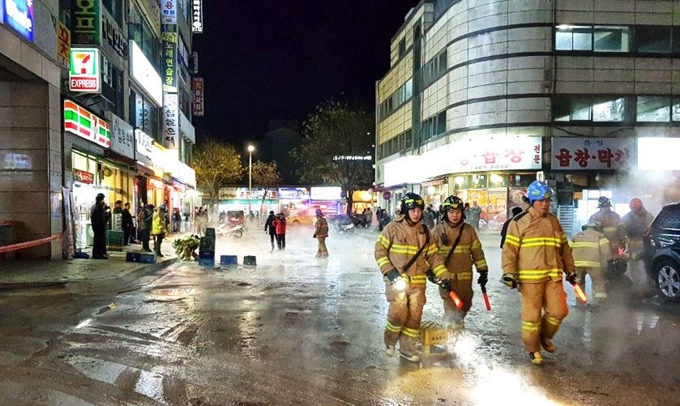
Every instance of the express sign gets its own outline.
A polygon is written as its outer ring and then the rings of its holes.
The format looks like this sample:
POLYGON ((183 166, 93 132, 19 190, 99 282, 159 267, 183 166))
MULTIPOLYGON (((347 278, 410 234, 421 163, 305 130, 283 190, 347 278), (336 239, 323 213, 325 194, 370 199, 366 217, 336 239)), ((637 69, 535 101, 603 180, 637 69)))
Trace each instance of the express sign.
POLYGON ((72 48, 70 51, 70 60, 69 89, 74 92, 91 93, 101 93, 100 61, 99 50, 95 48, 72 48))

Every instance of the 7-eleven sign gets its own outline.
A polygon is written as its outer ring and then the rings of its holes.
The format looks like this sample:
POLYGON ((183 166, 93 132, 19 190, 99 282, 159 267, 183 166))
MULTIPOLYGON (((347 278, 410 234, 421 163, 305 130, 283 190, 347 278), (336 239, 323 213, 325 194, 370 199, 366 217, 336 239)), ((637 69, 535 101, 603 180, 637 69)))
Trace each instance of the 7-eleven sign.
POLYGON ((69 90, 74 92, 89 93, 101 93, 101 81, 100 60, 99 49, 93 48, 72 48, 70 51, 70 63, 69 86, 69 90))

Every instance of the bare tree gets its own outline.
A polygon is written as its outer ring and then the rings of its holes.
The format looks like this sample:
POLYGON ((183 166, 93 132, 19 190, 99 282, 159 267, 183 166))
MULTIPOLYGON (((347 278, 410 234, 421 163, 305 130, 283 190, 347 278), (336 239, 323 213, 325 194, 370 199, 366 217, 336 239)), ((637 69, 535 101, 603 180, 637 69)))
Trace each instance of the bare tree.
POLYGON ((229 184, 232 184, 241 179, 243 171, 240 156, 233 145, 218 142, 214 140, 208 140, 199 144, 193 153, 192 166, 196 172, 196 179, 198 188, 205 191, 209 191, 211 196, 210 204, 214 207, 219 197, 219 189, 229 184))
MULTIPOLYGON (((260 210, 261 214, 262 212, 267 193, 269 189, 280 184, 281 182, 281 175, 278 170, 277 165, 275 161, 269 162, 264 162, 258 161, 252 164, 252 181, 254 185, 264 188, 264 190, 260 210)), ((250 168, 243 168, 247 172, 250 168)))
POLYGON ((301 146, 290 152, 297 164, 302 180, 311 183, 320 183, 340 186, 347 196, 347 213, 351 213, 353 201, 352 195, 354 191, 369 188, 373 185, 374 175, 372 152, 374 148, 374 114, 364 109, 350 106, 346 103, 330 100, 319 105, 303 124, 302 133, 303 137, 301 146))

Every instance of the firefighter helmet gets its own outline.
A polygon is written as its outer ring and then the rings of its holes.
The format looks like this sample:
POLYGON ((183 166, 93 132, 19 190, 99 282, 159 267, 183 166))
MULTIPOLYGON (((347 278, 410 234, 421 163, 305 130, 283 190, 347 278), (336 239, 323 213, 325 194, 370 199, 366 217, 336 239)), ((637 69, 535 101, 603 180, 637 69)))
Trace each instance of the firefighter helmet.
POLYGON ((528 186, 527 193, 530 205, 535 201, 550 199, 552 195, 552 189, 545 182, 539 181, 534 181, 528 186))
POLYGON ((636 211, 642 210, 644 207, 642 201, 638 198, 634 198, 632 199, 631 200, 629 206, 631 210, 636 211))
POLYGON ((408 215, 408 210, 416 208, 421 208, 419 209, 424 210, 424 202, 421 196, 411 192, 407 192, 401 200, 400 205, 400 214, 404 215, 408 215))
POLYGON ((598 208, 608 207, 612 207, 610 199, 604 196, 601 196, 598 200, 598 208))
POLYGON ((464 211, 464 204, 462 200, 458 197, 454 195, 447 197, 440 207, 440 212, 444 214, 449 211, 456 210, 464 211))

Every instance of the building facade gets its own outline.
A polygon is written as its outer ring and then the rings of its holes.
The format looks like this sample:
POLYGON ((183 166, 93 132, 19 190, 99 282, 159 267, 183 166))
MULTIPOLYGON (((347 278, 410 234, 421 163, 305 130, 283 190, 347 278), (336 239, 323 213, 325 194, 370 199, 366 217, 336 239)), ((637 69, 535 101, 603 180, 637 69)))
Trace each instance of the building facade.
POLYGON ((541 176, 556 190, 555 210, 569 229, 578 227, 594 209, 595 202, 600 195, 610 196, 624 214, 631 196, 645 197, 657 207, 672 198, 667 184, 656 180, 674 177, 675 166, 651 167, 644 163, 657 153, 648 141, 671 147, 679 135, 680 99, 675 99, 680 90, 680 66, 675 58, 680 51, 680 3, 671 1, 608 0, 530 0, 519 2, 500 0, 424 0, 411 10, 391 41, 391 68, 376 85, 377 144, 376 186, 383 192, 380 204, 392 208, 402 193, 411 189, 421 193, 436 208, 447 195, 455 194, 482 207, 482 230, 497 231, 512 207, 519 204, 528 184, 541 176))
POLYGON ((190 166, 191 152, 195 139, 191 118, 190 64, 193 4, 190 0, 172 0, 161 3, 157 0, 41 0, 33 2, 2 0, 0 4, 0 109, 6 119, 0 120, 0 175, 0 221, 13 228, 11 242, 7 237, 3 244, 30 241, 51 236, 63 236, 51 243, 19 251, 17 256, 33 258, 62 258, 91 244, 90 209, 97 194, 102 192, 111 207, 116 200, 131 203, 133 214, 142 204, 168 205, 170 210, 192 200, 196 176, 190 166), (175 33, 166 49, 166 31, 175 33), (165 85, 176 85, 167 93, 165 85), (175 137, 166 138, 170 131, 175 137))

